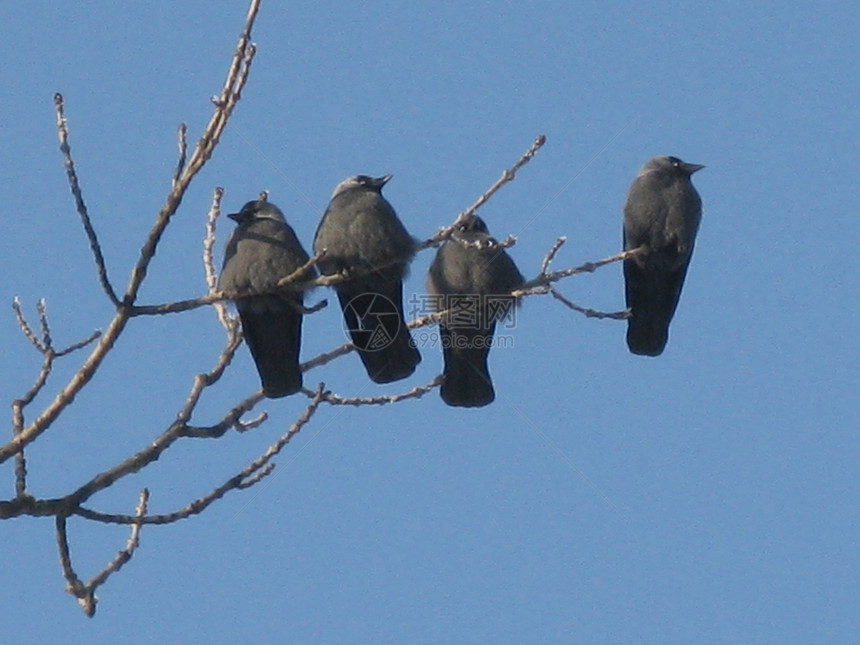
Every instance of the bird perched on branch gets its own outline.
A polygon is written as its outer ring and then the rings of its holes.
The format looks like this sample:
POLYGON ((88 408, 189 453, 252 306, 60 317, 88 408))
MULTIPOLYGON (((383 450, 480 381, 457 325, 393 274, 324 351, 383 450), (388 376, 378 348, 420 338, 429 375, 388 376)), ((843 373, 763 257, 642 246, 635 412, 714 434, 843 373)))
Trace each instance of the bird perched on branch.
POLYGON ((663 352, 668 339, 668 328, 676 309, 693 250, 696 235, 701 217, 701 199, 691 182, 691 175, 704 167, 698 164, 686 163, 673 156, 657 156, 645 163, 630 186, 624 208, 623 238, 625 251, 642 247, 642 252, 624 262, 626 305, 632 312, 628 320, 627 341, 630 352, 641 355, 658 356, 663 352))
POLYGON ((428 292, 433 295, 437 309, 450 311, 439 324, 443 350, 444 368, 440 394, 447 405, 462 407, 478 407, 487 405, 494 400, 495 394, 488 368, 488 356, 493 340, 497 319, 512 315, 516 302, 510 294, 524 282, 524 278, 506 252, 489 234, 485 223, 477 215, 472 215, 456 229, 451 238, 442 245, 430 266, 427 282, 428 292))
POLYGON ((421 359, 404 320, 402 297, 402 281, 416 249, 416 242, 409 234, 390 204, 381 194, 381 190, 392 175, 375 178, 356 174, 338 184, 316 232, 313 247, 315 252, 326 251, 318 266, 324 275, 343 274, 346 280, 334 285, 343 313, 345 326, 371 380, 377 383, 386 383, 405 378, 412 374, 421 359))
MULTIPOLYGON (((227 242, 223 266, 219 279, 218 289, 229 292, 271 292, 266 294, 239 296, 234 301, 241 321, 244 337, 256 365, 265 395, 271 399, 296 393, 302 386, 302 375, 299 365, 303 303, 303 292, 299 290, 274 290, 279 280, 291 274, 309 261, 309 257, 281 212, 275 205, 262 200, 247 202, 239 212, 227 215, 238 224, 227 242)), ((312 278, 316 272, 309 268, 307 277, 312 278)))

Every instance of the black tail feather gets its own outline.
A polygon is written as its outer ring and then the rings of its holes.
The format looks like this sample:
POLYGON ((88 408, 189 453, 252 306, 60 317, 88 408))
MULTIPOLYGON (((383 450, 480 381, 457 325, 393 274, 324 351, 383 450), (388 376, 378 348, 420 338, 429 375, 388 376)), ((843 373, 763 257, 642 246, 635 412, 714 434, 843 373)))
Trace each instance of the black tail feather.
POLYGON ((369 376, 375 383, 386 383, 396 381, 410 376, 421 361, 421 357, 413 342, 404 318, 402 302, 402 280, 379 280, 373 281, 353 281, 337 286, 338 297, 343 311, 345 325, 369 376))
POLYGON ((303 382, 299 362, 302 316, 289 302, 275 297, 265 296, 246 300, 237 304, 245 339, 256 365, 265 395, 270 398, 278 398, 292 394, 300 390, 303 382))
POLYGON ((628 320, 627 344, 630 351, 637 355, 658 356, 663 352, 668 340, 668 330, 677 306, 687 269, 687 265, 674 269, 643 267, 637 264, 636 259, 624 261, 624 269, 627 307, 631 310, 631 316, 628 320))
POLYGON ((458 407, 481 407, 489 404, 496 398, 488 367, 488 356, 493 335, 494 323, 488 331, 473 329, 460 329, 452 330, 444 325, 440 325, 444 362, 443 381, 440 388, 440 396, 447 405, 458 407))

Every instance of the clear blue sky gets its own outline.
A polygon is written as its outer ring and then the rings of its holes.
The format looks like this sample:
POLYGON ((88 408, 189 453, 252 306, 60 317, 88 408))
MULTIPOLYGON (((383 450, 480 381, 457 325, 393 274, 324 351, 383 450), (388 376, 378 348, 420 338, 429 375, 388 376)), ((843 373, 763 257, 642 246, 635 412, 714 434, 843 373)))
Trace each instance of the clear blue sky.
MULTIPOLYGON (((1 523, 3 643, 295 642, 308 643, 848 643, 860 633, 860 367, 860 231, 856 209, 860 199, 860 9, 853 3, 648 2, 438 3, 413 9, 400 3, 265 2, 253 35, 259 52, 242 99, 213 159, 190 190, 152 266, 141 301, 158 302, 201 295, 200 241, 213 187, 223 185, 228 213, 265 188, 308 246, 333 186, 349 174, 395 174, 384 191, 413 235, 425 238, 469 205, 542 133, 549 142, 532 162, 480 212, 495 235, 519 235, 510 253, 530 278, 556 236, 568 235, 555 269, 618 252, 624 193, 640 165, 654 154, 672 154, 708 167, 694 177, 705 204, 702 227, 666 353, 656 360, 627 353, 622 322, 587 320, 547 297, 528 299, 520 311, 513 347, 490 354, 498 400, 480 411, 447 408, 436 394, 382 409, 322 409, 278 460, 277 474, 252 490, 230 494, 202 516, 170 527, 146 527, 135 559, 101 589, 98 615, 89 621, 63 589, 51 520, 27 518, 1 523)), ((63 92, 81 183, 115 283, 120 289, 170 184, 178 123, 185 121, 193 138, 208 118, 246 12, 244 2, 6 3, 1 10, 0 176, 4 205, 0 284, 0 398, 9 402, 30 387, 40 360, 16 328, 10 305, 16 294, 29 314, 44 296, 59 346, 106 326, 110 316, 66 182, 54 126, 52 93, 63 92)), ((32 493, 47 497, 65 492, 151 441, 175 417, 195 373, 211 367, 224 338, 210 308, 183 315, 135 321, 74 407, 29 452, 32 493)), ((253 433, 179 444, 154 465, 91 501, 102 510, 131 513, 140 487, 151 489, 151 512, 171 512, 234 474, 284 431, 306 402, 293 397, 262 404, 272 419, 253 433)), ((414 378, 385 388, 369 384, 354 355, 307 374, 343 395, 391 393, 428 382, 440 371, 441 355, 428 348, 414 378)), ((89 578, 124 544, 127 530, 70 520, 73 556, 80 575, 89 578)), ((565 295, 596 310, 623 309, 622 273, 618 265, 562 283, 565 295)), ((244 347, 225 380, 205 397, 196 421, 208 424, 258 385, 244 347)), ((306 318, 304 357, 343 343, 336 308, 306 318)), ((406 291, 421 293, 432 252, 416 258, 406 291)), ((40 402, 56 392, 76 366, 74 358, 59 364, 40 402)), ((3 498, 14 494, 9 464, 0 467, 3 498)), ((223 221, 218 253, 231 226, 223 221)))

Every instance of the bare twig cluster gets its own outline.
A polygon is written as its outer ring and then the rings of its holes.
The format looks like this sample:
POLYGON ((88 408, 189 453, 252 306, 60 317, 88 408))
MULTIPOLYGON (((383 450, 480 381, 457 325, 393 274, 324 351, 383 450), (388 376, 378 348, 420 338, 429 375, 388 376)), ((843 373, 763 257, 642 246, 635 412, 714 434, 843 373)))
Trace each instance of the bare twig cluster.
MULTIPOLYGON (((206 219, 202 258, 206 294, 196 298, 160 304, 138 304, 138 294, 161 239, 193 179, 210 158, 245 86, 256 50, 250 36, 259 8, 259 0, 252 0, 220 93, 213 98, 213 115, 189 154, 186 125, 178 128, 178 156, 169 191, 131 269, 128 284, 120 295, 111 281, 99 240, 84 200, 71 149, 62 95, 55 95, 58 136, 71 192, 92 252, 100 286, 116 311, 103 332, 98 330, 62 349, 55 349, 44 302, 37 303, 38 330, 28 322, 17 298, 12 306, 21 331, 42 357, 42 366, 31 388, 12 403, 12 439, 0 446, 0 463, 14 458, 15 497, 0 501, 0 519, 24 516, 54 516, 62 572, 70 594, 75 596, 88 616, 95 615, 97 588, 134 556, 144 524, 168 524, 197 515, 231 491, 252 487, 272 472, 275 457, 312 418, 321 405, 345 406, 386 405, 419 398, 440 385, 441 375, 428 383, 391 396, 349 397, 327 391, 324 384, 302 391, 310 403, 278 440, 235 475, 188 504, 169 513, 148 514, 150 491, 143 489, 133 514, 104 513, 87 505, 93 496, 129 475, 149 466, 180 439, 218 439, 231 430, 246 433, 268 420, 265 412, 246 419, 264 397, 260 390, 229 407, 214 424, 202 425, 194 422, 195 411, 206 389, 220 380, 243 339, 238 319, 229 313, 224 301, 244 294, 219 292, 213 254, 223 189, 215 188, 206 219), (182 312, 211 305, 225 332, 225 343, 209 371, 194 376, 187 398, 173 420, 141 450, 88 480, 64 496, 39 500, 28 492, 26 448, 47 432, 94 375, 131 320, 140 317, 182 312), (132 526, 127 543, 105 567, 85 583, 73 569, 67 519, 72 517, 108 524, 122 524, 132 526), (55 360, 88 349, 88 353, 73 376, 32 420, 25 422, 25 411, 46 385, 55 360)), ((549 293, 570 308, 592 317, 624 318, 627 312, 603 313, 582 307, 566 299, 554 286, 559 280, 631 257, 636 251, 627 252, 569 269, 549 273, 549 266, 566 240, 559 237, 542 260, 538 275, 512 294, 516 298, 549 293)), ((453 222, 416 246, 419 252, 440 245, 535 156, 546 140, 539 135, 514 165, 504 171, 499 179, 453 222)), ((309 277, 312 269, 325 253, 317 253, 310 261, 279 282, 277 290, 305 290, 320 286, 330 286, 354 276, 341 275, 309 277)), ((337 359, 355 349, 349 342, 304 362, 301 369, 306 372, 337 359)), ((437 323, 449 312, 443 311, 412 319, 407 325, 413 329, 437 323)), ((514 237, 493 244, 499 251, 516 243, 514 237)), ((313 313, 326 305, 325 299, 302 313, 313 313)))

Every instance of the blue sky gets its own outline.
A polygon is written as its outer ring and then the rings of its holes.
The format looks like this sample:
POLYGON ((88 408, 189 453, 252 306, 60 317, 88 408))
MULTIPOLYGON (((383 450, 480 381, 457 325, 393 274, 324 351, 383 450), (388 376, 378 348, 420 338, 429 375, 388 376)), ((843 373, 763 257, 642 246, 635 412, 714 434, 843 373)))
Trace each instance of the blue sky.
MULTIPOLYGON (((379 409, 323 408, 279 458, 276 474, 252 490, 230 494, 202 516, 167 527, 145 527, 136 557, 101 589, 98 615, 89 621, 63 590, 51 520, 26 518, 2 523, 4 643, 78 642, 551 643, 845 643, 860 630, 860 442, 858 404, 860 136, 860 12, 855 3, 654 3, 439 3, 407 8, 400 3, 264 2, 253 36, 259 51, 242 99, 214 157, 189 191, 151 267, 140 301, 161 302, 203 294, 200 244, 212 189, 223 185, 228 213, 265 188, 308 247, 334 185, 350 174, 395 175, 384 191, 413 235, 426 238, 472 203, 541 133, 548 141, 537 157, 480 212, 495 236, 518 235, 510 254, 529 278, 557 236, 568 236, 553 268, 599 259, 619 251, 624 193, 642 162, 660 153, 707 165, 694 179, 704 203, 702 227, 667 349, 657 360, 628 354, 621 322, 584 319, 548 297, 528 299, 519 312, 513 346, 490 353, 498 400, 479 411, 447 408, 436 394, 379 409)), ((6 4, 3 9, 0 181, 4 198, 0 395, 9 402, 30 387, 40 359, 17 329, 10 305, 16 294, 32 318, 37 299, 45 297, 57 345, 69 344, 108 324, 112 309, 100 289, 57 151, 52 95, 62 91, 82 187, 114 282, 121 289, 170 184, 179 122, 187 122, 191 141, 206 122, 244 19, 243 2, 6 4)), ((211 309, 134 322, 75 406, 28 452, 32 494, 60 495, 149 443, 177 414, 195 374, 212 366, 224 337, 211 309)), ((305 406, 305 398, 263 402, 271 420, 253 433, 180 443, 152 466, 91 501, 103 511, 132 512, 140 488, 151 489, 151 512, 169 512, 223 482, 273 442, 305 406)), ((306 375, 345 396, 393 393, 430 381, 442 367, 439 349, 427 348, 413 378, 385 387, 369 384, 354 355, 306 375)), ((126 530, 71 520, 72 554, 81 577, 93 575, 125 542, 126 530)), ((620 265, 562 282, 562 292, 582 305, 612 311, 624 308, 620 265)), ((204 397, 197 421, 209 423, 258 386, 251 359, 243 347, 225 379, 204 397)), ((305 358, 344 342, 337 311, 332 306, 305 320, 305 358)), ((79 354, 59 364, 39 402, 44 404, 73 373, 79 354)), ((421 294, 432 251, 415 259, 405 291, 421 294)), ((3 499, 14 494, 10 465, 0 465, 3 499)), ((231 223, 219 228, 219 256, 231 223)))

